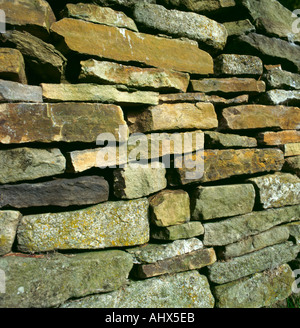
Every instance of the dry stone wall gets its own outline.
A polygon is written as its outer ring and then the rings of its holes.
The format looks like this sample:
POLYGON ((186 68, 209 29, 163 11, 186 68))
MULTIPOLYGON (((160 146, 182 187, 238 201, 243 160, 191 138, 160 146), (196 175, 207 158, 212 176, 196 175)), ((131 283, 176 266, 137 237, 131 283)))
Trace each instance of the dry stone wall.
POLYGON ((6 15, 6 32, 0 35, 0 268, 0 307, 127 308, 156 308, 271 307, 291 296, 296 282, 293 270, 299 269, 300 227, 300 33, 294 30, 292 14, 276 0, 157 0, 137 1, 127 0, 63 1, 0 0, 0 7, 6 15), (182 147, 184 140, 192 140, 189 151, 182 147))

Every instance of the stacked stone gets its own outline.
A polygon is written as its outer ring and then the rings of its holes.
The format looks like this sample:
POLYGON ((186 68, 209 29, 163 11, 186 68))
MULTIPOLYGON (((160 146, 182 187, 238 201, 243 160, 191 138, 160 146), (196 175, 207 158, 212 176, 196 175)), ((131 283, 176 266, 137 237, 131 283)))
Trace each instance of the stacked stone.
POLYGON ((298 262, 300 239, 300 180, 299 176, 300 102, 300 34, 292 33, 291 13, 275 0, 220 0, 216 1, 174 0, 100 0, 77 4, 67 2, 65 9, 59 12, 46 1, 3 1, 0 8, 6 12, 7 32, 0 35, 0 144, 0 268, 5 274, 5 293, 0 293, 0 307, 164 307, 201 308, 224 307, 267 307, 290 296, 295 279, 290 265, 298 262), (193 142, 187 154, 170 141, 194 140, 200 135, 204 137, 201 144, 193 142), (231 10, 247 14, 238 21, 230 21, 231 10), (104 147, 103 140, 108 134, 117 143, 104 147), (148 147, 135 149, 141 137, 148 147), (200 175, 189 164, 189 160, 202 170, 200 175), (171 147, 153 146, 153 139, 171 147), (162 158, 169 158, 170 168, 162 164, 162 158), (131 165, 138 155, 138 166, 131 165), (100 155, 105 147, 107 157, 100 155))

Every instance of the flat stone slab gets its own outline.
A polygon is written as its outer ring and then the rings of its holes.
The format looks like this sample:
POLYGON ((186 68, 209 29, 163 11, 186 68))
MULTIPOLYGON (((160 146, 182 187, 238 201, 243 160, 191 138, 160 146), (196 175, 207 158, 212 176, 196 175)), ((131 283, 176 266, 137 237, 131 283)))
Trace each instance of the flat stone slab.
POLYGON ((117 140, 126 140, 128 136, 128 130, 122 109, 118 106, 109 104, 73 103, 40 104, 18 103, 14 104, 10 103, 5 104, 0 104, 0 119, 3 123, 0 127, 0 142, 6 144, 19 144, 33 142, 41 142, 46 143, 63 141, 66 142, 88 142, 92 143, 96 142, 98 135, 102 133, 111 133, 117 140), (120 125, 123 129, 119 130, 120 125))
POLYGON ((97 293, 106 293, 117 289, 127 284, 127 279, 132 266, 132 259, 130 255, 125 252, 117 250, 107 251, 98 252, 85 252, 77 254, 70 254, 64 255, 59 253, 33 256, 17 253, 11 255, 0 259, 0 269, 4 271, 6 276, 6 293, 1 296, 0 303, 1 308, 43 308, 56 307, 71 298, 78 298, 97 293), (24 277, 30 277, 25 280, 24 277))
POLYGON ((258 140, 260 144, 271 146, 288 144, 289 143, 296 143, 300 142, 300 131, 294 130, 285 130, 287 131, 269 132, 263 132, 258 134, 258 140))
POLYGON ((291 268, 286 263, 277 268, 254 274, 236 281, 214 287, 214 294, 216 298, 216 308, 261 308, 270 306, 277 302, 285 299, 289 297, 291 293, 294 280, 291 268))
POLYGON ((15 240, 18 225, 20 221, 22 216, 20 212, 16 211, 0 211, 0 256, 2 256, 10 252, 11 252, 13 244, 15 240))
POLYGON ((247 93, 256 94, 260 93, 265 92, 266 86, 264 81, 258 81, 253 78, 242 78, 233 77, 229 78, 207 78, 199 80, 191 80, 190 86, 190 90, 194 92, 215 93, 222 93, 226 94, 235 93, 247 93))
POLYGON ((282 145, 279 147, 281 148, 283 152, 285 157, 289 157, 296 156, 300 155, 300 142, 296 142, 298 143, 290 143, 282 145))
POLYGON ((0 183, 4 184, 14 182, 30 180, 34 180, 39 178, 59 175, 65 172, 66 166, 66 160, 59 149, 54 148, 52 149, 47 149, 29 148, 25 147, 23 148, 19 148, 3 150, 0 151, 0 183))
POLYGON ((228 35, 229 37, 234 36, 238 36, 247 33, 256 31, 255 30, 255 26, 253 25, 252 24, 249 19, 245 19, 245 20, 234 21, 228 22, 224 22, 223 24, 227 30, 228 35))
POLYGON ((231 259, 230 261, 224 262, 216 262, 208 267, 208 274, 209 280, 217 284, 224 284, 247 276, 259 272, 269 269, 273 269, 279 266, 289 262, 295 259, 299 251, 299 246, 295 246, 292 242, 286 242, 278 245, 271 246, 255 252, 231 259))
POLYGON ((21 83, 2 80, 0 80, 0 102, 26 102, 39 103, 43 102, 42 89, 40 86, 30 86, 25 84, 21 84, 21 83))
POLYGON ((63 308, 214 308, 214 298, 211 292, 207 278, 195 270, 171 275, 165 275, 141 281, 131 281, 130 285, 111 293, 90 296, 79 300, 67 302, 60 307, 63 308))
POLYGON ((90 102, 113 103, 127 105, 139 105, 143 104, 154 105, 158 105, 158 94, 159 93, 133 90, 129 91, 126 87, 120 87, 109 85, 103 85, 80 83, 82 84, 48 84, 42 83, 41 85, 43 92, 43 98, 49 102, 90 102))
POLYGON ((264 79, 269 87, 273 89, 300 89, 300 74, 291 73, 291 72, 276 68, 267 71, 264 75, 264 79))
POLYGON ((220 149, 225 148, 250 148, 257 147, 257 141, 256 139, 252 137, 242 136, 234 134, 227 133, 223 133, 212 131, 206 131, 204 132, 205 138, 205 148, 216 148, 220 149))
POLYGON ((93 59, 90 59, 85 61, 81 61, 81 70, 79 80, 83 82, 105 83, 116 84, 120 84, 139 89, 154 90, 164 91, 167 90, 173 90, 186 92, 189 84, 189 76, 188 74, 167 69, 155 68, 143 68, 104 61, 97 61, 93 59))
POLYGON ((58 249, 62 250, 81 249, 100 249, 112 247, 117 247, 134 246, 144 244, 149 241, 148 200, 144 198, 143 199, 128 201, 107 202, 84 209, 67 212, 36 214, 24 216, 21 221, 17 231, 18 247, 22 252, 41 252, 58 249))
POLYGON ((222 112, 222 116, 220 125, 223 128, 231 130, 255 129, 266 128, 278 128, 284 130, 296 130, 299 126, 300 108, 296 107, 276 106, 254 105, 243 105, 230 107, 225 108, 222 112))
POLYGON ((65 47, 70 51, 84 55, 93 56, 97 58, 121 62, 135 62, 145 64, 148 66, 171 69, 184 72, 198 74, 208 74, 213 73, 213 61, 210 55, 189 42, 164 38, 142 33, 138 33, 127 30, 68 18, 65 18, 52 25, 51 30, 59 39, 63 40, 65 47), (106 40, 106 42, 95 43, 95 39, 106 40), (167 53, 164 49, 168 49, 167 53))
POLYGON ((284 207, 276 209, 270 209, 263 211, 256 211, 240 216, 238 216, 217 222, 212 222, 204 223, 205 234, 203 242, 205 246, 222 246, 231 244, 241 240, 241 239, 261 233, 281 224, 299 220, 300 214, 300 205, 295 205, 293 206, 284 207), (227 234, 229 230, 231 234, 227 234))
POLYGON ((211 103, 198 103, 194 104, 188 103, 181 103, 179 104, 163 104, 156 106, 152 106, 142 111, 129 113, 127 117, 130 130, 132 133, 139 132, 152 132, 173 130, 210 129, 216 128, 218 124, 217 116, 214 107, 211 103))
POLYGON ((31 184, 26 183, 9 185, 0 185, 0 207, 8 206, 14 208, 22 208, 46 206, 58 206, 65 207, 73 205, 86 205, 95 204, 107 201, 109 196, 109 186, 107 181, 103 177, 95 176, 89 176, 87 177, 80 177, 73 179, 58 179, 46 182, 31 184))
POLYGON ((257 191, 259 197, 259 201, 261 205, 264 209, 278 207, 293 205, 299 204, 300 196, 300 180, 297 176, 287 173, 276 172, 278 173, 252 178, 247 181, 252 182, 255 187, 257 191))
POLYGON ((256 196, 254 187, 250 184, 237 184, 235 185, 213 186, 203 187, 201 186, 196 188, 191 195, 191 211, 193 220, 208 220, 223 217, 228 217, 248 213, 252 211, 254 206, 256 196))
POLYGON ((261 98, 260 100, 262 103, 274 105, 279 105, 298 106, 300 103, 300 90, 288 90, 277 89, 273 90, 270 90, 265 93, 261 98))
POLYGON ((293 173, 300 177, 300 154, 299 156, 295 156, 291 157, 285 159, 285 162, 283 168, 284 171, 293 173))
POLYGON ((25 66, 24 59, 20 51, 16 49, 10 48, 1 48, 0 51, 0 59, 1 57, 0 66, 0 78, 2 79, 9 80, 17 82, 24 84, 27 84, 27 80, 25 70, 25 66))

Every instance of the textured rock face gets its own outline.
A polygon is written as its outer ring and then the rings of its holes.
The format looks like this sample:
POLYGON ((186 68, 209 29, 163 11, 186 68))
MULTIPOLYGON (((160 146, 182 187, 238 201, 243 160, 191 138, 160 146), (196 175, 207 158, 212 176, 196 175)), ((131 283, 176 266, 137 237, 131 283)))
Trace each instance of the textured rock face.
POLYGON ((91 59, 86 61, 81 61, 81 72, 79 77, 83 82, 89 81, 91 82, 121 84, 131 87, 154 90, 179 90, 184 92, 187 90, 189 82, 189 75, 184 73, 174 71, 165 69, 151 68, 142 68, 131 66, 121 65, 121 64, 104 61, 98 61, 91 59))
POLYGON ((15 238, 18 225, 22 216, 20 212, 14 211, 0 211, 0 256, 4 255, 10 252, 12 248, 15 238))
POLYGON ((152 229, 151 233, 151 237, 158 240, 171 240, 183 239, 192 238, 198 236, 203 235, 204 231, 204 228, 201 222, 189 222, 183 224, 165 227, 158 227, 154 229, 152 229))
POLYGON ((217 222, 208 223, 204 223, 205 233, 203 243, 207 246, 213 246, 211 245, 222 246, 227 245, 238 241, 246 237, 254 235, 268 230, 277 225, 295 220, 299 220, 300 212, 300 205, 296 205, 277 209, 269 209, 264 211, 254 212, 240 216, 217 222), (231 234, 227 234, 229 230, 231 234))
POLYGON ((217 262, 208 267, 210 280, 218 284, 223 284, 249 275, 255 273, 269 269, 273 269, 296 258, 299 251, 299 246, 293 246, 293 242, 288 242, 268 247, 253 253, 247 254, 233 259, 227 262, 217 262))
POLYGON ((257 140, 254 138, 243 136, 236 135, 232 134, 225 134, 217 132, 211 131, 207 131, 203 134, 205 134, 205 147, 208 148, 249 148, 256 147, 257 145, 257 140))
POLYGON ((284 154, 285 157, 296 156, 300 155, 300 143, 287 143, 289 144, 282 145, 280 148, 283 150, 284 154))
POLYGON ((258 191, 260 203, 264 209, 275 207, 279 207, 291 205, 295 205, 299 203, 300 195, 300 180, 297 176, 290 174, 277 172, 279 173, 249 179, 250 182, 252 182, 258 191))
POLYGON ((162 3, 169 5, 172 5, 178 7, 184 7, 190 11, 199 12, 209 12, 218 10, 224 8, 230 8, 235 6, 236 4, 235 0, 182 0, 162 0, 162 3))
POLYGON ((276 89, 278 90, 270 90, 265 93, 261 98, 261 101, 264 103, 274 105, 287 105, 291 106, 295 105, 296 107, 299 103, 300 99, 300 91, 298 90, 282 90, 276 89))
POLYGON ((27 78, 25 72, 25 65, 23 57, 21 53, 21 52, 16 49, 6 48, 1 48, 0 51, 0 76, 1 78, 10 80, 24 84, 28 83, 27 82, 27 78))
POLYGON ((254 129, 265 128, 276 128, 288 130, 296 130, 299 126, 300 109, 297 107, 273 106, 255 105, 241 105, 243 106, 228 107, 222 111, 222 126, 223 126, 231 130, 254 129))
POLYGON ((300 156, 296 156, 292 157, 286 158, 283 169, 285 171, 295 173, 299 178, 300 176, 300 156))
POLYGON ((50 149, 46 150, 44 149, 28 148, 18 148, 7 150, 0 150, 0 183, 9 183, 25 180, 32 180, 44 177, 58 175, 64 173, 66 165, 66 160, 59 149, 50 149))
POLYGON ((114 193, 116 197, 124 199, 130 199, 143 197, 159 191, 167 187, 166 173, 166 169, 162 166, 159 168, 153 168, 148 165, 138 165, 137 167, 133 167, 129 166, 123 169, 118 169, 114 170, 114 193))
POLYGON ((224 22, 223 24, 227 30, 228 36, 237 36, 241 35, 245 33, 254 32, 255 30, 255 26, 253 26, 249 19, 245 19, 245 20, 234 21, 230 22, 224 22))
POLYGON ((219 56, 214 60, 215 74, 222 75, 247 75, 254 76, 258 75, 258 76, 263 74, 263 64, 262 60, 258 57, 246 55, 238 55, 224 54, 219 56))
POLYGON ((234 77, 232 78, 226 78, 222 79, 214 78, 210 78, 199 80, 191 80, 191 90, 193 91, 209 93, 214 93, 219 92, 227 94, 228 93, 260 93, 265 91, 265 83, 262 81, 257 81, 251 78, 238 78, 234 77))
POLYGON ((9 206, 15 208, 23 208, 45 206, 64 206, 97 204, 108 200, 109 194, 109 186, 107 182, 104 178, 96 176, 92 176, 90 177, 81 177, 73 179, 59 179, 43 183, 29 184, 28 183, 11 185, 6 185, 0 186, 0 207, 9 206))
POLYGON ((208 74, 213 72, 213 61, 210 55, 188 42, 167 39, 145 34, 132 32, 128 30, 85 22, 83 21, 66 18, 53 24, 51 28, 56 35, 64 38, 64 42, 69 50, 79 53, 95 56, 102 59, 107 59, 125 62, 133 61, 153 66, 198 74, 208 74), (107 40, 106 44, 100 43, 94 44, 94 39, 103 39, 107 40), (169 49, 168 53, 164 49, 169 49))
POLYGON ((5 144, 16 143, 39 142, 49 143, 54 141, 77 142, 95 142, 99 134, 104 133, 112 133, 118 141, 120 138, 127 139, 127 125, 124 119, 122 110, 119 106, 106 104, 77 103, 37 104, 28 104, 24 103, 12 104, 0 104, 0 119, 3 122, 0 127, 0 141, 5 144), (120 130, 119 136, 119 125, 125 129, 120 130))
POLYGON ((37 86, 31 86, 22 84, 15 82, 0 80, 0 102, 29 102, 38 103, 43 102, 42 90, 41 87, 37 86))
POLYGON ((291 288, 294 281, 291 268, 286 264, 285 264, 277 268, 252 275, 246 278, 243 278, 239 280, 215 287, 214 291, 217 300, 216 307, 223 308, 259 308, 273 305, 273 304, 290 296, 291 292, 291 288))
POLYGON ((69 302, 62 306, 65 308, 162 308, 210 308, 214 307, 214 298, 210 290, 207 278, 196 271, 191 271, 170 275, 166 275, 141 281, 132 282, 129 286, 114 292, 105 294, 88 297, 78 301, 69 302))
POLYGON ((148 199, 141 199, 129 201, 107 202, 86 209, 67 212, 38 214, 25 216, 22 219, 18 228, 17 236, 20 250, 27 252, 40 252, 57 249, 67 250, 74 249, 99 249, 112 247, 131 246, 147 243, 149 239, 148 204, 148 199))
POLYGON ((215 50, 222 50, 225 46, 227 39, 227 30, 223 25, 204 16, 189 12, 184 12, 176 10, 168 10, 164 7, 160 5, 150 4, 139 2, 134 9, 134 17, 137 22, 147 27, 163 33, 177 37, 185 37, 189 39, 197 41, 200 45, 204 45, 215 50))
POLYGON ((255 199, 255 191, 253 186, 249 184, 242 185, 239 185, 203 187, 198 187, 193 193, 191 197, 191 208, 192 218, 195 220, 207 220, 222 217, 228 217, 248 213, 253 210, 255 199))
POLYGON ((300 89, 300 75, 279 69, 271 69, 264 74, 264 78, 266 81, 269 87, 276 89, 284 89, 288 88, 293 89, 300 89))
POLYGON ((277 145, 281 145, 289 143, 296 143, 300 142, 300 131, 294 130, 286 130, 288 131, 270 132, 265 132, 259 133, 258 138, 259 142, 265 145, 272 146, 277 145))
POLYGON ((152 223, 158 226, 170 226, 185 223, 189 221, 190 217, 190 199, 188 193, 182 190, 165 190, 160 192, 154 196, 150 200, 150 215, 152 223))
POLYGON ((131 18, 127 17, 124 13, 119 11, 115 11, 108 7, 102 7, 92 4, 78 3, 80 4, 67 4, 65 9, 62 15, 64 17, 75 18, 84 20, 95 23, 100 24, 122 28, 126 28, 137 32, 137 28, 135 22, 131 18))
POLYGON ((186 103, 181 104, 163 104, 150 107, 143 111, 136 113, 137 112, 128 115, 129 127, 131 132, 145 132, 188 129, 211 129, 217 127, 218 123, 216 114, 213 105, 209 103, 198 103, 194 104, 186 103))
POLYGON ((119 251, 104 251, 100 252, 88 252, 77 254, 62 255, 58 253, 54 254, 42 255, 34 257, 14 256, 5 257, 0 259, 0 268, 6 273, 6 293, 0 298, 0 304, 2 308, 29 308, 33 307, 38 308, 57 306, 71 298, 83 297, 90 294, 102 292, 109 292, 121 287, 126 284, 129 273, 132 267, 132 259, 130 255, 125 252, 119 251), (53 279, 53 277, 59 277, 59 279, 53 279))
MULTIPOLYGON (((129 8, 133 7, 136 3, 136 0, 95 0, 94 2, 100 5, 107 6, 119 6, 129 8)), ((142 0, 148 3, 156 3, 156 0, 142 0)))

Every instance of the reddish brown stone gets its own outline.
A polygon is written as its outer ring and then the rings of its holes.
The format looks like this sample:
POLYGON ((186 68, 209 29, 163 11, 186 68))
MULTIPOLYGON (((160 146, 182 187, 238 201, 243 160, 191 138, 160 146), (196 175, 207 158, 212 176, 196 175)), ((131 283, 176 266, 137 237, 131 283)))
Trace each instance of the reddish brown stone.
POLYGON ((289 143, 295 143, 300 142, 300 131, 294 130, 287 130, 289 131, 269 132, 264 132, 259 134, 258 137, 259 142, 265 145, 271 145, 269 146, 277 145, 281 145, 289 143))

